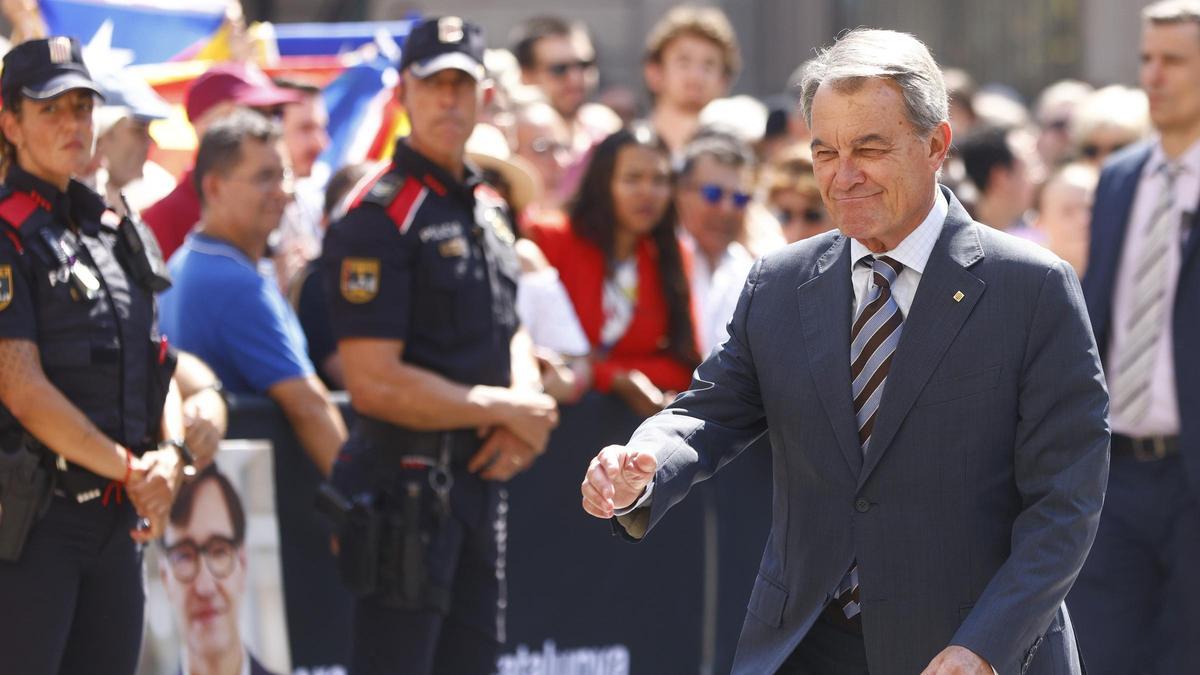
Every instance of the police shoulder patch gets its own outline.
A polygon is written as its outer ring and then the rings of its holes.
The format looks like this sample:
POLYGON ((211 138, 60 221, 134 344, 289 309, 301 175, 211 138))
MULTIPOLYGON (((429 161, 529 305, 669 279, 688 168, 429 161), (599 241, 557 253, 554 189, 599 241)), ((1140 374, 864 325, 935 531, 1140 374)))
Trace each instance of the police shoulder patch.
POLYGON ((343 298, 347 301, 354 304, 361 304, 369 302, 375 298, 379 290, 380 278, 380 260, 376 258, 349 258, 343 258, 340 276, 340 288, 343 298))
POLYGON ((0 311, 7 309, 11 302, 13 297, 13 277, 11 264, 0 265, 0 311))

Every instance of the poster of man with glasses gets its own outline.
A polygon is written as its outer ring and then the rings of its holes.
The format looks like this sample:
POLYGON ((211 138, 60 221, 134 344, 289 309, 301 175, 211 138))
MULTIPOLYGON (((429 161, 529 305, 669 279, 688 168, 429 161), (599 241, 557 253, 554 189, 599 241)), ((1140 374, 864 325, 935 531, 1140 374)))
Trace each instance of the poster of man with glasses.
POLYGON ((247 587, 246 516, 241 500, 230 481, 212 465, 182 486, 173 506, 158 557, 159 575, 173 614, 181 645, 181 672, 185 675, 271 675, 244 645, 239 625, 239 613, 247 587))

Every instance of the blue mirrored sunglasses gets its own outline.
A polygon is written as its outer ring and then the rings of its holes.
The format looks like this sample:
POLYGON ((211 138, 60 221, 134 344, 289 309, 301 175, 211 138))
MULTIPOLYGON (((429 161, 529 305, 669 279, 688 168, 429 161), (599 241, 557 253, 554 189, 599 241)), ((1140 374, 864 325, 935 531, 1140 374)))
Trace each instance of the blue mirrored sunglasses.
POLYGON ((716 206, 724 199, 727 192, 730 194, 734 206, 740 209, 745 207, 751 199, 751 195, 747 193, 739 191, 728 191, 720 185, 712 184, 704 184, 697 187, 697 189, 700 194, 708 204, 716 206))

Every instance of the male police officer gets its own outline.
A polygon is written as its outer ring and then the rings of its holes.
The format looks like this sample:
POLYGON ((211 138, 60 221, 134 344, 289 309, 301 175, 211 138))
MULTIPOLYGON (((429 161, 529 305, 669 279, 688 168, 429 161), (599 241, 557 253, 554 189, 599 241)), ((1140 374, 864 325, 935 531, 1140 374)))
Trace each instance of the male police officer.
POLYGON ((365 182, 351 198, 351 210, 327 234, 323 264, 332 316, 349 392, 358 417, 351 438, 334 470, 333 484, 356 503, 340 541, 343 576, 358 595, 355 616, 353 669, 354 673, 491 673, 503 634, 503 570, 505 495, 498 483, 527 468, 542 450, 558 416, 553 399, 541 393, 528 338, 518 328, 514 305, 517 265, 504 203, 464 161, 464 145, 476 122, 484 78, 482 30, 456 17, 441 17, 416 26, 404 46, 398 95, 411 121, 412 135, 397 143, 393 165, 365 182))

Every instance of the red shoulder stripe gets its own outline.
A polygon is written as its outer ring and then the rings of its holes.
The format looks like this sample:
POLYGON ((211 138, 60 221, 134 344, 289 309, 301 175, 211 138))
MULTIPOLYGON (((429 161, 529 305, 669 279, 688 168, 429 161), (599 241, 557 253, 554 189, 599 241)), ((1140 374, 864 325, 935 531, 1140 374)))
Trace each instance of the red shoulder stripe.
POLYGON ((0 203, 0 217, 13 227, 19 229, 29 217, 39 206, 38 202, 29 194, 22 192, 13 192, 0 203))
POLYGON ((431 188, 439 197, 446 196, 447 191, 443 184, 435 177, 431 173, 427 173, 423 176, 423 180, 427 186, 431 188))
POLYGON ((343 204, 347 205, 343 213, 353 208, 358 206, 361 201, 380 178, 392 169, 392 165, 388 162, 379 162, 374 168, 366 173, 355 185, 350 192, 343 204))
POLYGON ((408 180, 398 193, 388 209, 388 213, 396 225, 401 234, 405 234, 410 227, 415 216, 429 191, 422 183, 414 180, 408 180))

